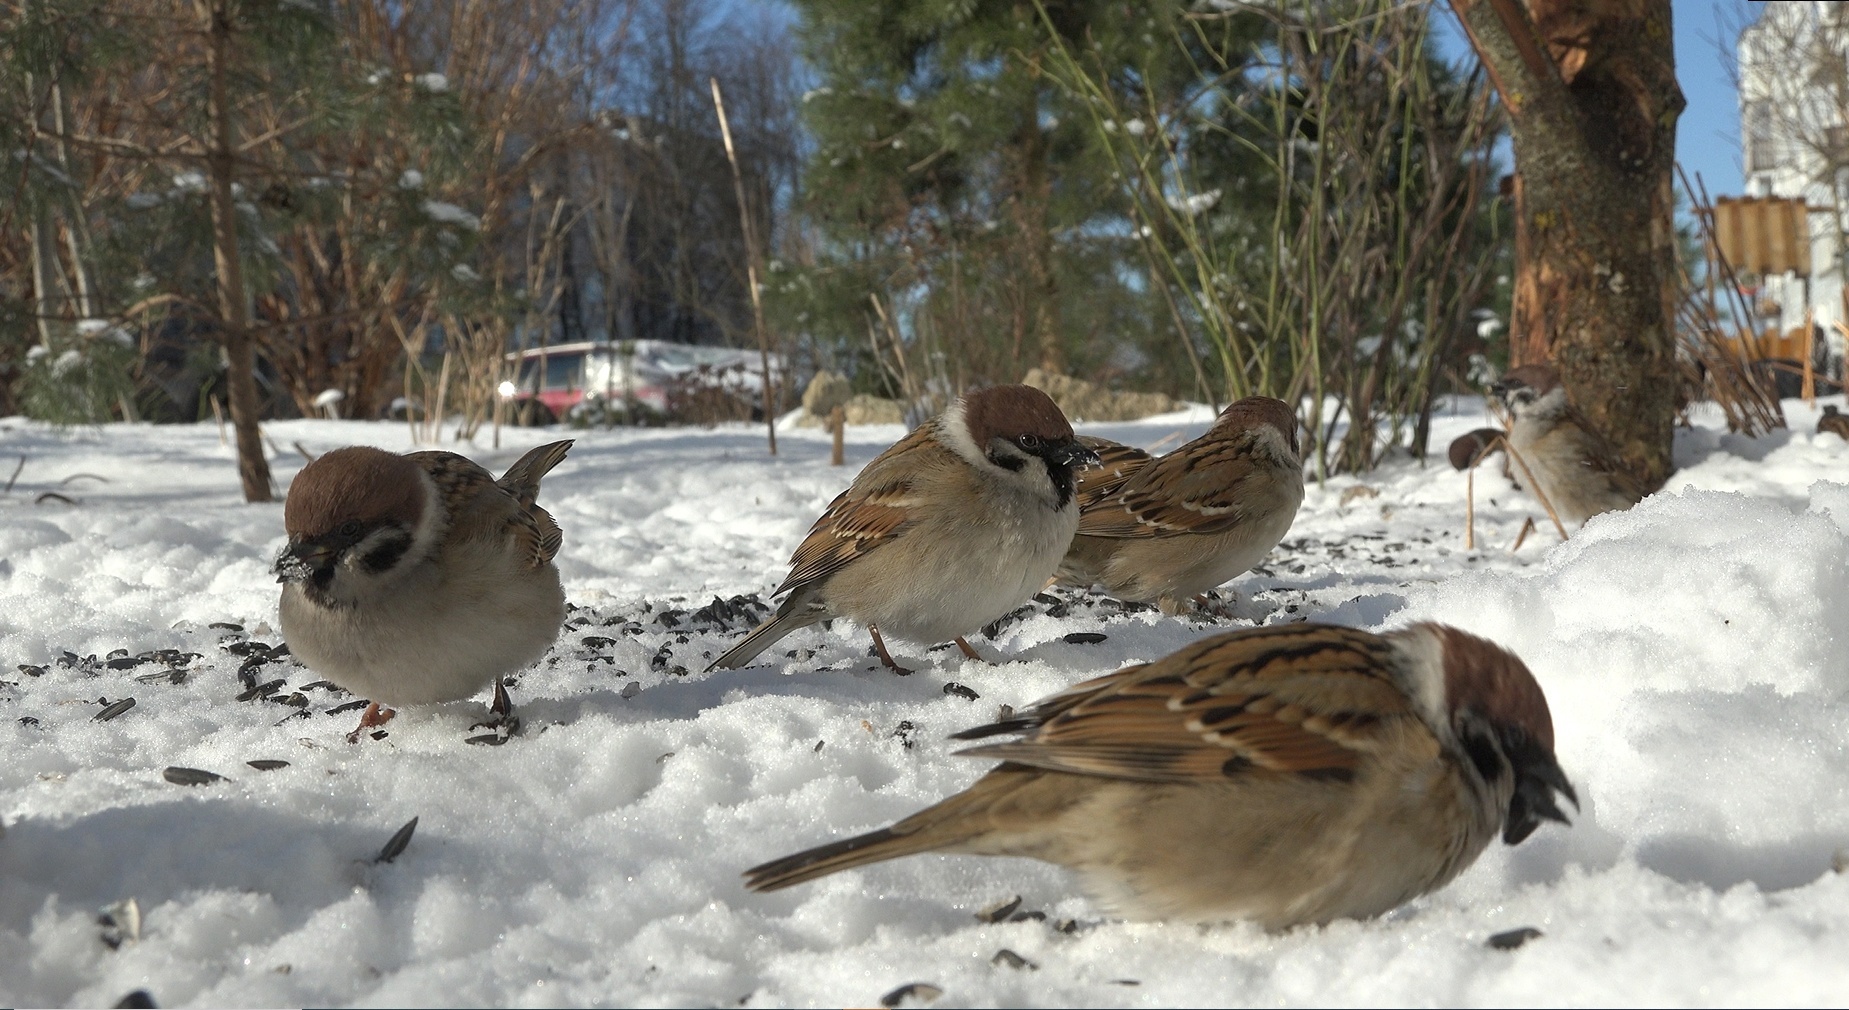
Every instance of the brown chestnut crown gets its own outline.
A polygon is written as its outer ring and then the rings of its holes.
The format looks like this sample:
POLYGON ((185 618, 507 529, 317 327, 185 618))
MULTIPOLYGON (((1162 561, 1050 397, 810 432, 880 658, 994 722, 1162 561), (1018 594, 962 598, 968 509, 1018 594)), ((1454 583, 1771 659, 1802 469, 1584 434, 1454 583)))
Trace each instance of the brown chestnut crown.
POLYGON ((1263 396, 1249 396, 1231 403, 1221 411, 1215 426, 1249 428, 1268 423, 1281 434, 1293 453, 1300 453, 1298 436, 1299 426, 1297 417, 1290 405, 1279 399, 1263 396))
POLYGON ((334 450, 321 456, 300 471, 290 486, 284 508, 285 529, 292 540, 324 535, 351 521, 367 528, 393 520, 408 528, 415 527, 422 517, 427 496, 418 466, 406 457, 370 447, 355 446, 334 450))
POLYGON ((964 396, 964 419, 975 445, 986 446, 990 438, 998 437, 1014 443, 1021 435, 1031 435, 1048 444, 1071 442, 1075 436, 1069 421, 1050 397, 1041 390, 1025 385, 1002 385, 975 391, 964 396))

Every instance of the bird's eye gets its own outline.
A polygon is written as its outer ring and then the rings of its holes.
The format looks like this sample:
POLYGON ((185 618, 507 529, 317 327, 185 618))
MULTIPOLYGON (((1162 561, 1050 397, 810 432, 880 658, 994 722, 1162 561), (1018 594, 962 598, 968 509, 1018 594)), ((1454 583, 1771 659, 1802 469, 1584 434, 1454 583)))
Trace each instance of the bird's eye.
POLYGON ((1022 434, 1016 440, 1017 444, 1024 450, 1031 452, 1038 450, 1042 446, 1042 441, 1038 436, 1031 434, 1022 434))
POLYGON ((358 536, 360 532, 360 524, 356 521, 350 520, 341 524, 337 531, 342 537, 354 538, 358 536))

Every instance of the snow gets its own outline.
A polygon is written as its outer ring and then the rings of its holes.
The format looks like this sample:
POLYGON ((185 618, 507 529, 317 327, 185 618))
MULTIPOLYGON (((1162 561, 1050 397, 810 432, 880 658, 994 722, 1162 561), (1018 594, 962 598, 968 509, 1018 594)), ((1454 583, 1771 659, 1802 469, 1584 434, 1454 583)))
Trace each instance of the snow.
MULTIPOLYGON (((908 982, 941 988, 940 1005, 1839 1003, 1849 983, 1849 876, 1830 867, 1849 860, 1849 484, 1849 443, 1812 432, 1816 411, 1791 401, 1792 430, 1745 440, 1706 416, 1679 437, 1671 487, 1627 513, 1597 517, 1564 545, 1491 465, 1477 473, 1477 550, 1463 549, 1464 480, 1437 459, 1313 485, 1284 548, 1232 587, 1241 621, 1210 623, 1131 613, 1070 593, 1062 618, 1042 605, 976 646, 1012 661, 996 667, 904 646, 920 672, 902 679, 878 670, 863 634, 844 624, 797 633, 769 653, 776 665, 708 676, 703 661, 741 633, 694 614, 715 598, 768 591, 813 516, 900 428, 849 428, 847 468, 830 468, 826 433, 786 429, 771 460, 756 427, 585 432, 540 496, 566 530, 560 564, 575 617, 552 657, 514 687, 526 731, 500 748, 465 744, 485 699, 402 712, 382 740, 344 741, 357 716, 310 671, 254 653, 251 679, 287 686, 242 703, 245 640, 277 644, 272 558, 283 542, 280 504, 244 505, 216 426, 113 425, 61 434, 18 419, 0 421, 0 474, 24 462, 0 505, 0 875, 0 1005, 108 1005, 142 987, 164 1006, 350 1004, 867 1005, 908 982), (1269 935, 1244 924, 1205 928, 1107 921, 1094 912, 1063 870, 1023 860, 916 856, 761 897, 742 891, 737 873, 762 860, 889 822, 970 783, 986 763, 953 757, 947 735, 1068 685, 1234 625, 1306 617, 1374 628, 1433 617, 1497 639, 1524 656, 1551 698, 1561 760, 1583 799, 1573 827, 1546 826, 1519 848, 1495 846, 1455 883, 1382 919, 1269 935), (1015 895, 1046 918, 984 924, 973 913, 1015 895), (1544 934, 1512 952, 1487 948, 1486 937, 1525 926, 1544 934), (169 765, 215 772, 226 779, 190 788, 162 778, 169 765), (417 832, 393 862, 372 859, 414 815, 417 832), (183 683, 140 654, 179 649, 183 683), (1509 551, 1527 515, 1543 527, 1509 551), (135 706, 101 722, 106 705, 132 696, 135 706), (1105 632, 1101 644, 1066 643, 1078 631, 1105 632)), ((306 420, 266 424, 267 445, 319 452, 354 441, 410 449, 405 425, 306 420)), ((1209 415, 1201 410, 1081 429, 1146 445, 1196 434, 1209 415)), ((560 432, 504 429, 502 448, 460 447, 494 469, 560 432)), ((1434 422, 1434 446, 1488 421, 1479 404, 1458 403, 1434 422)), ((271 464, 284 486, 305 460, 285 450, 271 464)))
POLYGON ((436 221, 457 226, 472 231, 479 231, 481 226, 479 217, 455 204, 436 200, 427 200, 422 204, 422 208, 427 216, 436 221))

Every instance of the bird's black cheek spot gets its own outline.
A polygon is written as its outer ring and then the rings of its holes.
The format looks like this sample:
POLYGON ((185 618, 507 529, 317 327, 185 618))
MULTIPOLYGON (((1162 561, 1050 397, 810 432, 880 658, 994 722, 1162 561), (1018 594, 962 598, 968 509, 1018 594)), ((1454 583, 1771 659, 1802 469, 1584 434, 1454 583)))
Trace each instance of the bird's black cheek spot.
POLYGON ((1253 768, 1253 764, 1248 758, 1241 756, 1235 756, 1226 760, 1222 765, 1221 772, 1224 776, 1234 777, 1244 773, 1253 768))
POLYGON ((1486 734, 1467 730, 1461 736, 1461 743, 1466 754, 1481 777, 1486 782, 1496 782, 1506 765, 1499 748, 1486 734))
POLYGON ((410 547, 410 539, 403 537, 394 537, 374 548, 361 558, 361 565, 370 574, 380 574, 394 567, 410 547))
POLYGON ((1026 460, 1019 457, 994 452, 990 452, 987 457, 990 462, 995 465, 1013 472, 1020 472, 1026 464, 1026 460))

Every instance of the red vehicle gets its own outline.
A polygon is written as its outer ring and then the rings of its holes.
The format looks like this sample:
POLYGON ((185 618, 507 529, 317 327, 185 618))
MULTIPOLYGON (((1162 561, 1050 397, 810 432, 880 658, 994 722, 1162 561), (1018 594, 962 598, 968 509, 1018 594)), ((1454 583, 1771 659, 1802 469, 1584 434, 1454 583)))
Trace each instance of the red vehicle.
MULTIPOLYGON (((534 401, 551 416, 533 418, 536 424, 566 419, 589 401, 599 401, 619 409, 630 403, 661 413, 668 412, 670 387, 689 381, 705 381, 755 406, 760 396, 763 368, 760 352, 729 348, 688 345, 650 340, 620 342, 576 342, 509 352, 504 359, 518 367, 515 379, 501 384, 500 395, 520 403, 534 401)), ((770 356, 774 376, 784 371, 781 356, 770 356)))

